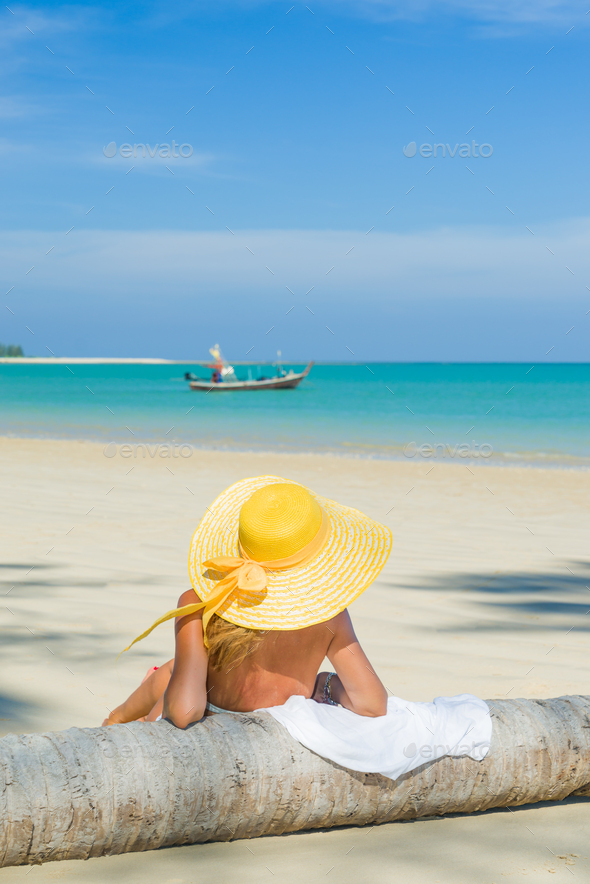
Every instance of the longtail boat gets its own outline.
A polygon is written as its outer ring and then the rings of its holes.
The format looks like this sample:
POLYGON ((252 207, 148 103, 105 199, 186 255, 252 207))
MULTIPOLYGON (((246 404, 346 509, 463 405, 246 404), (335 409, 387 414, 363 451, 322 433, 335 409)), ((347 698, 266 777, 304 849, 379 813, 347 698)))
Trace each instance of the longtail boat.
POLYGON ((236 377, 234 369, 222 356, 219 344, 209 350, 215 360, 213 364, 206 366, 214 371, 210 380, 200 378, 191 373, 186 373, 185 378, 189 383, 190 389, 206 392, 219 392, 252 390, 289 389, 295 388, 309 373, 314 363, 309 362, 304 371, 296 373, 292 370, 286 372, 278 361, 276 365, 277 373, 274 377, 262 377, 255 379, 240 380, 236 377))

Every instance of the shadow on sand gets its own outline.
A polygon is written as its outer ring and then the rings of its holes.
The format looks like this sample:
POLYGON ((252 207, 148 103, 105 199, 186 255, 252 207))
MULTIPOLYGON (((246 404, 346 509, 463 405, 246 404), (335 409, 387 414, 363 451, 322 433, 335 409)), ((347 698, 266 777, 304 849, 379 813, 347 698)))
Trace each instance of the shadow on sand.
POLYGON ((36 704, 19 699, 12 695, 5 693, 0 693, 0 737, 4 736, 9 733, 17 733, 26 732, 33 724, 35 714, 39 708, 36 704))
MULTIPOLYGON (((572 560, 563 566, 563 572, 541 572, 490 573, 480 572, 441 575, 434 579, 416 584, 407 584, 403 587, 415 592, 436 590, 443 595, 460 593, 465 595, 461 601, 469 601, 476 607, 500 615, 505 612, 521 615, 511 622, 502 615, 502 628, 508 630, 519 630, 523 628, 522 616, 534 616, 535 620, 527 620, 526 629, 543 629, 590 631, 590 561, 572 560)), ((470 631, 494 630, 498 628, 497 621, 490 620, 476 625, 463 623, 448 629, 470 631)), ((394 589, 394 584, 390 581, 389 586, 394 589)))

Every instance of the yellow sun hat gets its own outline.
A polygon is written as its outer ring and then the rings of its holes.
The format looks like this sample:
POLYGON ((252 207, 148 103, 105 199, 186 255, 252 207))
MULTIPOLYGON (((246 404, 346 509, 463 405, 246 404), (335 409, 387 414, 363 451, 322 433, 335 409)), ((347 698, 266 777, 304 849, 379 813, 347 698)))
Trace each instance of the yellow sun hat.
POLYGON ((392 537, 390 530, 356 510, 315 494, 300 484, 271 475, 242 480, 231 486, 218 497, 207 511, 193 535, 189 552, 189 574, 192 586, 201 601, 169 612, 154 623, 152 627, 134 641, 139 641, 165 620, 204 609, 203 622, 206 643, 206 625, 214 613, 233 624, 255 630, 293 630, 324 622, 342 611, 370 585, 381 571, 391 551, 392 537))

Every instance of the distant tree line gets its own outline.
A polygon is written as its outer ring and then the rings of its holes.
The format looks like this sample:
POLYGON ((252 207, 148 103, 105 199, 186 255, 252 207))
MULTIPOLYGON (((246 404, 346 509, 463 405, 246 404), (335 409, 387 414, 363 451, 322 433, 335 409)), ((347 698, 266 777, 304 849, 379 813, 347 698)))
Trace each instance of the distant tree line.
POLYGON ((0 357, 20 357, 24 356, 24 354, 21 345, 5 345, 0 342, 0 357))

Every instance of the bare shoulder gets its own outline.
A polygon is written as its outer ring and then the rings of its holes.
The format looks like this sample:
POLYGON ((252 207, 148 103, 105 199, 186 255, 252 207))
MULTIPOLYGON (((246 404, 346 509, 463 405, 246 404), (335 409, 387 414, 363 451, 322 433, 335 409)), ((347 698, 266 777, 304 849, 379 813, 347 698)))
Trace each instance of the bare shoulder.
POLYGON ((191 589, 182 593, 179 597, 177 607, 182 607, 186 606, 190 604, 197 604, 202 601, 195 591, 191 589))
POLYGON ((343 642, 347 643, 356 639, 350 615, 347 608, 328 621, 325 624, 333 634, 333 640, 339 643, 343 642))

